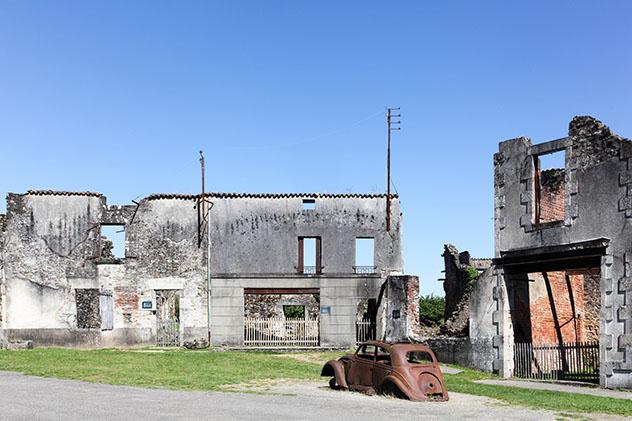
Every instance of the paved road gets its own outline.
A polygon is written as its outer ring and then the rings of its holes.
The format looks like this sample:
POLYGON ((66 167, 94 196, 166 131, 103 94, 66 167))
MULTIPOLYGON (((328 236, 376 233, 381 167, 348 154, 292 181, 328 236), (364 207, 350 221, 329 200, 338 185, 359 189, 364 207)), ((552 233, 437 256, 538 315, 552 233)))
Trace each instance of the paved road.
POLYGON ((215 393, 174 391, 88 383, 78 381, 42 378, 7 372, 0 372, 0 419, 5 420, 90 420, 95 419, 115 420, 210 419, 245 420, 374 420, 397 419, 407 420, 424 418, 435 419, 464 419, 541 420, 556 419, 556 413, 508 407, 490 399, 453 393, 449 402, 443 403, 432 402, 418 403, 376 396, 371 397, 356 393, 334 391, 323 387, 323 382, 291 383, 276 385, 269 390, 275 394, 215 393))

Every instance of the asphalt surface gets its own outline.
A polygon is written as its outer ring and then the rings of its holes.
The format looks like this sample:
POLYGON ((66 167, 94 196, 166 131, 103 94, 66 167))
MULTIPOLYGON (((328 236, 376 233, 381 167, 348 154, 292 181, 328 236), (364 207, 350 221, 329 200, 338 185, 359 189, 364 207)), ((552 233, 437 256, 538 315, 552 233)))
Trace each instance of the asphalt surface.
POLYGON ((497 401, 481 397, 452 393, 449 402, 412 402, 378 396, 368 396, 351 392, 334 391, 324 387, 325 382, 292 382, 277 384, 266 388, 266 394, 175 391, 89 383, 78 381, 35 377, 9 372, 0 372, 0 420, 132 420, 192 419, 261 420, 343 420, 428 419, 476 419, 537 420, 560 419, 557 413, 506 406, 497 401))

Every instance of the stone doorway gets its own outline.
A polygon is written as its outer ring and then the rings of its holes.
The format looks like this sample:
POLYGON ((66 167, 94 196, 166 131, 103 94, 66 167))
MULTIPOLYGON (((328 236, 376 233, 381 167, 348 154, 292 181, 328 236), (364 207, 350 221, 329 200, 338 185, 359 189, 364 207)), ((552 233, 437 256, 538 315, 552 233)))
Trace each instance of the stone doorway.
POLYGON ((181 346, 180 317, 180 290, 156 290, 156 320, 157 324, 156 341, 156 345, 162 347, 176 347, 181 346))

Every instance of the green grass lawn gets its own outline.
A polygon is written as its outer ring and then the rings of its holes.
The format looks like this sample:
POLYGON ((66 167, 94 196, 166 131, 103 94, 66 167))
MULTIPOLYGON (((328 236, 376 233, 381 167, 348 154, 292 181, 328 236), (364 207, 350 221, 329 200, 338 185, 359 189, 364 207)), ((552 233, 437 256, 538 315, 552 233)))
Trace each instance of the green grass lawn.
POLYGON ((632 401, 630 400, 562 392, 531 389, 475 383, 476 380, 491 379, 499 379, 493 375, 459 367, 463 372, 456 375, 444 375, 447 387, 450 392, 457 392, 489 397, 511 404, 538 409, 557 411, 585 413, 602 413, 632 416, 632 401))
POLYGON ((66 378, 103 383, 190 390, 220 390, 221 386, 270 379, 313 379, 318 377, 320 373, 318 364, 280 357, 264 353, 168 351, 164 352, 149 352, 110 350, 78 350, 51 348, 40 348, 28 351, 0 351, 0 370, 15 371, 37 376, 66 378))
MULTIPOLYGON (((329 359, 337 358, 341 353, 327 353, 275 354, 260 352, 217 352, 176 350, 172 351, 130 350, 78 350, 54 348, 41 348, 27 351, 0 351, 0 370, 15 371, 38 376, 63 378, 105 383, 188 390, 202 390, 209 391, 226 390, 226 386, 285 379, 308 380, 318 380, 322 364, 329 359)), ((587 395, 474 383, 475 380, 497 378, 492 375, 465 368, 461 374, 445 375, 448 391, 489 397, 514 405, 572 413, 604 413, 632 416, 632 401, 587 395)))

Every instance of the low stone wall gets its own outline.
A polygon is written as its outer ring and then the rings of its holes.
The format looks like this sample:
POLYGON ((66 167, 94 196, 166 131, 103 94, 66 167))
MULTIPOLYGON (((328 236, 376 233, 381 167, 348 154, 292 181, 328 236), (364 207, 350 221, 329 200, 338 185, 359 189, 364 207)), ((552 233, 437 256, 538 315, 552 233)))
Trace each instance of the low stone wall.
POLYGON ((487 339, 473 339, 465 337, 436 337, 434 338, 426 338, 423 342, 431 348, 440 362, 445 363, 457 364, 463 366, 480 370, 491 372, 493 368, 493 360, 494 358, 491 338, 487 339))
POLYGON ((155 342, 151 329, 139 328, 121 328, 103 332, 99 329, 74 329, 53 328, 49 329, 5 329, 6 338, 9 343, 21 341, 31 341, 34 347, 51 346, 89 348, 102 347, 125 346, 140 346, 153 345, 155 342))

